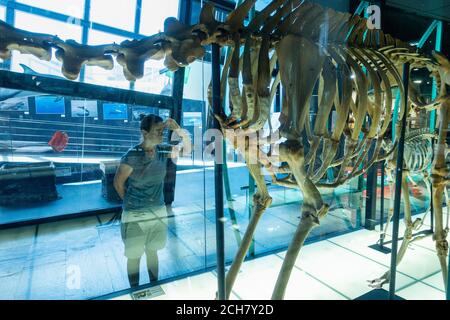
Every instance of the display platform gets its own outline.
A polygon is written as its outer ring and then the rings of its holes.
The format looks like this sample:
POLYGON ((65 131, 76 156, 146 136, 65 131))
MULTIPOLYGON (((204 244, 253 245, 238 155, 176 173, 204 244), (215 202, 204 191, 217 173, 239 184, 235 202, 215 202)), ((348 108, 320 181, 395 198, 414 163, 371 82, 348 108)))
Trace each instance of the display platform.
MULTIPOLYGON (((48 222, 57 220, 59 218, 72 218, 80 216, 93 215, 97 213, 112 211, 119 211, 121 206, 116 201, 109 201, 102 196, 102 182, 99 180, 92 181, 60 184, 56 186, 59 195, 59 199, 53 201, 13 206, 0 206, 0 228, 8 228, 28 224, 48 222)), ((208 162, 199 168, 199 161, 193 162, 194 166, 187 160, 182 159, 179 163, 177 175, 181 177, 177 178, 175 201, 189 203, 193 201, 203 205, 203 192, 193 193, 186 193, 185 190, 203 190, 204 183, 210 180, 205 179, 213 179, 213 169, 208 162), (206 170, 206 176, 202 173, 206 170)), ((232 164, 230 167, 231 176, 236 187, 235 193, 245 194, 239 190, 240 185, 237 181, 243 181, 248 180, 248 174, 245 168, 242 164, 232 164)), ((83 159, 88 163, 98 163, 101 159, 95 158, 83 159)), ((205 196, 209 199, 214 196, 214 189, 209 187, 209 193, 205 196)), ((66 162, 72 162, 76 160, 75 158, 67 158, 66 162)), ((16 157, 17 161, 26 159, 16 157)), ((53 161, 59 158, 49 158, 53 161)))
POLYGON ((116 203, 109 202, 102 196, 101 181, 95 181, 86 183, 76 183, 60 185, 57 186, 58 193, 60 198, 54 201, 23 205, 13 207, 9 206, 5 207, 0 207, 0 228, 4 228, 21 225, 54 220, 56 219, 93 214, 92 211, 105 210, 113 211, 121 209, 116 203), (79 201, 76 199, 83 199, 83 201, 79 201))

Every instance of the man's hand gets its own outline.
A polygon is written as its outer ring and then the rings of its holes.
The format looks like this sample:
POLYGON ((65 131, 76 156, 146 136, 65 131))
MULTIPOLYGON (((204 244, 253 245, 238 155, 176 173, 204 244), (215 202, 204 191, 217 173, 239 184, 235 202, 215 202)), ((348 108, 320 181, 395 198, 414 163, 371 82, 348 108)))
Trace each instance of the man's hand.
POLYGON ((182 129, 174 119, 168 118, 164 123, 165 127, 172 131, 172 134, 170 140, 172 142, 178 141, 177 145, 173 147, 170 158, 175 159, 180 155, 181 149, 184 156, 191 154, 192 150, 190 135, 186 129, 182 129))
POLYGON ((182 128, 178 125, 178 124, 174 119, 168 118, 164 123, 165 127, 172 131, 174 131, 182 128))

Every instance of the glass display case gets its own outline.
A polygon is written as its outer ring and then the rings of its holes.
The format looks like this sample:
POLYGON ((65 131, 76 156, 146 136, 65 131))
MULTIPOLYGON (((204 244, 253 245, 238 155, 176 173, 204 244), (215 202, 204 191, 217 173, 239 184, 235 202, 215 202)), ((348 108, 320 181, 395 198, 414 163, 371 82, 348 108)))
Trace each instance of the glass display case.
MULTIPOLYGON (((292 240, 298 237, 299 224, 305 219, 301 209, 309 205, 311 195, 301 191, 292 172, 273 172, 268 164, 259 164, 263 180, 255 182, 245 157, 230 140, 215 137, 210 130, 217 127, 210 103, 217 97, 227 115, 234 111, 229 88, 223 88, 222 96, 214 92, 213 82, 219 80, 214 70, 225 70, 230 51, 224 48, 216 52, 208 45, 203 56, 176 72, 169 71, 163 60, 146 60, 143 78, 128 82, 119 62, 110 70, 84 65, 77 80, 70 81, 61 76, 62 63, 54 57, 48 61, 14 51, 11 59, 0 62, 0 299, 107 299, 121 297, 140 299, 213 299, 225 281, 222 271, 229 272, 243 242, 250 242, 231 294, 230 299, 269 299, 292 240), (160 168, 148 176, 158 176, 163 200, 150 221, 129 222, 117 181, 130 152, 145 153, 141 143, 145 137, 141 121, 144 115, 166 124, 157 151, 160 168), (259 216, 259 193, 258 183, 264 183, 272 201, 259 216), (173 118, 185 132, 183 138, 168 127, 173 118), (259 220, 253 235, 246 239, 246 233, 256 214, 259 220), (187 140, 191 145, 172 158, 168 155, 187 140)), ((432 128, 434 119, 427 110, 415 110, 409 114, 403 137, 407 178, 402 185, 408 189, 409 200, 395 196, 396 162, 378 161, 361 174, 334 187, 329 187, 338 177, 362 170, 375 148, 363 147, 367 132, 362 132, 355 142, 361 146, 359 161, 330 165, 314 182, 327 210, 326 216, 308 234, 301 252, 294 262, 285 299, 373 299, 386 296, 386 291, 374 290, 384 272, 392 269, 391 250, 401 249, 407 224, 398 223, 410 209, 414 230, 408 252, 396 270, 397 286, 393 289, 397 297, 408 299, 444 299, 445 291, 433 241, 434 221, 430 171, 437 133, 431 130, 424 135, 423 128, 432 128), (422 169, 413 170, 418 162, 422 169)), ((172 16, 192 25, 198 23, 203 1, 166 0, 164 6, 155 6, 152 0, 132 0, 124 7, 119 0, 71 0, 63 5, 54 1, 0 0, 0 20, 20 29, 55 35, 64 40, 72 39, 85 45, 119 44, 128 39, 140 39, 164 31, 165 18, 172 16)), ((263 137, 283 130, 287 89, 280 84, 274 86, 274 98, 268 107, 269 115, 259 134, 263 137)), ((320 115, 325 74, 318 79, 307 102, 307 122, 313 124, 320 115)), ((411 73, 411 84, 420 85, 425 101, 436 99, 435 83, 416 67, 411 73)), ((359 7, 352 1, 312 1, 337 10, 365 15, 368 3, 363 1, 359 7)), ((223 22, 239 1, 211 1, 216 3, 215 20, 223 22)), ((326 146, 322 141, 308 170, 309 175, 322 164, 326 146)), ((336 159, 345 157, 346 139, 355 120, 349 116, 347 132, 338 143, 336 159)), ((327 133, 335 130, 339 116, 335 105, 326 120, 327 133)), ((392 88, 391 112, 398 123, 400 103, 396 88, 392 88)), ((280 137, 275 144, 266 143, 262 148, 266 155, 280 155, 274 147, 291 139, 280 137)), ((245 25, 271 2, 259 0, 245 20, 245 25)), ((313 147, 311 132, 299 136, 306 155, 313 147)), ((281 69, 277 61, 270 75, 270 85, 275 83, 281 69)), ((336 104, 342 97, 343 75, 336 82, 336 104)), ((396 133, 391 124, 383 146, 393 142, 396 133)), ((366 129, 374 118, 371 110, 363 120, 366 129)), ((444 216, 448 221, 447 200, 443 199, 444 216)), ((276 165, 284 169, 288 162, 279 160, 276 165)), ((354 96, 358 86, 352 73, 354 96)), ((372 86, 367 95, 374 101, 372 86)), ((236 81, 242 86, 242 76, 236 81)))

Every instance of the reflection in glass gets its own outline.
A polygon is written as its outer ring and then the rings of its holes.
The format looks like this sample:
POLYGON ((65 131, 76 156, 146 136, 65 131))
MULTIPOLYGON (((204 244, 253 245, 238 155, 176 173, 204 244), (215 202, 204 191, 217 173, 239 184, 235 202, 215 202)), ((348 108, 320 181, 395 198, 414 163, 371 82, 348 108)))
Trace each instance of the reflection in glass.
POLYGON ((132 110, 131 121, 136 122, 140 122, 141 115, 156 114, 157 114, 155 108, 139 106, 132 106, 132 110))
POLYGON ((29 105, 28 98, 37 94, 29 91, 20 91, 9 89, 0 88, 0 111, 6 111, 29 112, 29 105))
POLYGON ((138 79, 135 83, 135 90, 138 91, 156 94, 171 96, 172 94, 172 79, 167 72, 163 72, 168 69, 166 69, 163 63, 163 60, 150 60, 152 59, 146 61, 145 65, 144 76, 142 79, 138 79))
POLYGON ((202 61, 196 61, 189 66, 189 74, 186 76, 184 89, 183 94, 183 99, 189 99, 193 100, 202 101, 207 98, 207 92, 208 86, 211 80, 211 67, 210 63, 204 63, 204 65, 202 61), (204 87, 203 84, 207 84, 204 87))
POLYGON ((157 5, 154 1, 150 0, 143 0, 142 5, 141 17, 140 24, 140 28, 139 33, 148 36, 155 34, 164 30, 164 22, 166 18, 171 17, 178 17, 179 0, 165 0, 163 5, 157 5))
MULTIPOLYGON (((39 33, 45 33, 57 36, 64 40, 72 39, 78 42, 81 42, 81 26, 70 24, 23 12, 17 11, 15 13, 15 27, 26 30, 39 33)), ((23 54, 13 51, 11 70, 18 72, 35 74, 52 75, 62 79, 61 70, 61 63, 56 59, 54 54, 50 62, 40 60, 32 55, 23 54)))
MULTIPOLYGON (((84 81, 88 83, 107 86, 111 87, 129 89, 129 82, 125 78, 123 74, 123 68, 115 61, 113 70, 106 70, 102 68, 95 66, 85 66, 85 77, 84 81)), ((120 43, 127 39, 126 38, 111 34, 91 29, 89 29, 88 38, 88 45, 96 45, 112 43, 120 43)))
POLYGON ((111 103, 104 103, 103 106, 103 119, 106 120, 128 120, 127 105, 123 104, 111 103))
POLYGON ((88 38, 88 45, 102 45, 106 44, 115 43, 119 44, 125 40, 127 40, 127 38, 120 36, 100 31, 92 29, 89 29, 88 38))
POLYGON ((46 0, 38 0, 40 1, 32 0, 15 0, 18 2, 43 9, 67 15, 71 17, 78 18, 83 18, 84 12, 84 6, 85 0, 66 0, 62 1, 46 0))
POLYGON ((36 113, 37 115, 42 114, 50 114, 61 115, 65 114, 65 108, 64 99, 63 97, 51 96, 39 96, 35 98, 35 103, 36 113))
POLYGON ((72 100, 71 103, 71 116, 74 118, 81 117, 81 118, 85 117, 89 117, 98 118, 98 116, 97 101, 93 100, 72 100))
POLYGON ((140 261, 145 252, 147 263, 147 269, 150 281, 157 281, 159 273, 159 264, 158 251, 165 247, 167 240, 167 226, 165 222, 167 216, 167 212, 164 202, 163 190, 167 164, 168 159, 161 146, 165 124, 161 117, 152 114, 141 117, 140 128, 142 134, 140 143, 133 147, 121 158, 120 165, 114 179, 114 185, 118 194, 123 200, 123 208, 121 220, 121 232, 124 243, 124 253, 127 258, 127 270, 130 286, 135 287, 139 285, 140 273, 140 261))
POLYGON ((0 20, 1 20, 5 21, 6 19, 6 8, 4 6, 0 5, 0 20))
MULTIPOLYGON (((143 0, 142 7, 139 33, 149 36, 157 33, 163 31, 165 19, 169 17, 178 17, 179 0, 166 0, 164 6, 157 6, 151 1, 143 0)), ((135 84, 135 90, 171 96, 172 92, 173 74, 167 71, 162 61, 148 60, 145 65, 145 70, 143 79, 138 80, 135 84)))
MULTIPOLYGON (((12 90, 0 89, 1 148, 1 161, 23 163, 49 161, 54 164, 56 172, 56 183, 61 195, 60 205, 48 211, 37 210, 33 214, 26 211, 32 208, 25 209, 20 213, 5 216, 6 221, 1 219, 0 223, 12 222, 27 216, 32 219, 34 214, 44 217, 70 214, 82 211, 114 207, 116 204, 94 198, 101 196, 102 192, 102 172, 100 166, 101 162, 118 160, 139 138, 139 122, 130 122, 132 106, 121 104, 57 96, 50 96, 37 93, 12 90), (83 183, 85 187, 89 189, 88 194, 92 201, 74 201, 69 207, 65 207, 75 197, 79 197, 79 193, 71 194, 74 187, 73 183, 83 183), (66 136, 68 141, 61 149, 61 138, 66 136), (58 132, 63 133, 61 137, 58 132)), ((146 108, 154 113, 159 110, 151 108, 146 108)), ((163 115, 164 111, 160 108, 159 112, 163 115)))
POLYGON ((78 42, 81 42, 81 27, 78 25, 71 24, 63 22, 20 11, 15 11, 15 27, 33 32, 40 33, 44 33, 57 36, 63 40, 67 40, 72 39, 78 42))
POLYGON ((136 8, 136 0, 127 0, 125 4, 123 0, 91 0, 90 17, 91 21, 103 24, 124 30, 133 31, 134 25, 135 16, 136 8))

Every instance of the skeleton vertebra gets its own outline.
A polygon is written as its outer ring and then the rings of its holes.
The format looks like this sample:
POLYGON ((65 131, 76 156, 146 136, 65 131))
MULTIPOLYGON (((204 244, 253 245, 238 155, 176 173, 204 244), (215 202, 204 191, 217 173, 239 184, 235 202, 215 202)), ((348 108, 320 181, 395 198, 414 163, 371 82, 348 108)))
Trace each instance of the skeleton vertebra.
MULTIPOLYGON (((83 46, 71 41, 64 42, 53 36, 26 33, 1 23, 0 50, 1 58, 9 58, 11 49, 49 60, 52 46, 58 49, 57 56, 63 63, 63 74, 70 79, 76 78, 83 64, 93 64, 112 69, 113 55, 124 68, 124 75, 129 81, 142 77, 146 59, 165 59, 165 65, 172 70, 185 65, 204 55, 203 46, 212 43, 229 47, 231 52, 223 69, 222 96, 228 81, 230 89, 231 115, 216 114, 224 132, 239 128, 238 138, 252 134, 258 136, 258 131, 267 122, 276 87, 281 80, 284 91, 279 133, 287 140, 279 145, 279 160, 288 164, 279 166, 258 148, 257 164, 251 162, 250 142, 238 147, 248 162, 248 167, 257 184, 258 189, 254 197, 253 215, 226 280, 226 289, 228 298, 250 244, 257 223, 272 201, 263 178, 262 165, 270 172, 274 183, 285 186, 299 188, 304 194, 301 221, 288 250, 272 296, 275 300, 283 298, 292 268, 306 237, 327 213, 328 205, 323 202, 318 187, 333 188, 366 172, 373 164, 396 154, 397 141, 400 136, 400 120, 408 115, 410 109, 401 107, 397 123, 392 123, 392 89, 397 88, 404 107, 405 93, 399 69, 406 61, 413 67, 428 68, 439 84, 439 95, 434 101, 425 105, 414 90, 409 90, 410 102, 420 109, 430 110, 439 109, 441 120, 431 176, 434 204, 440 204, 447 181, 448 170, 445 161, 445 140, 450 111, 450 99, 446 88, 450 83, 450 63, 445 57, 436 53, 432 58, 416 53, 415 48, 378 30, 369 30, 365 19, 298 0, 274 0, 252 20, 248 26, 244 26, 244 19, 257 0, 245 0, 222 24, 214 20, 214 8, 208 4, 203 7, 198 25, 190 27, 181 24, 173 18, 166 20, 165 32, 145 39, 97 47, 83 46), (319 89, 319 103, 318 112, 314 124, 309 121, 309 103, 316 84, 319 89), (383 138, 390 125, 396 132, 396 139, 389 148, 383 148, 383 138), (321 180, 329 168, 337 168, 338 174, 334 181, 326 182, 321 180), (327 125, 333 106, 337 115, 333 130, 329 132, 327 125), (275 81, 270 80, 277 61, 279 68, 275 81), (280 179, 276 176, 280 172, 289 174, 287 178, 280 179), (339 144, 343 144, 344 154, 339 153, 339 144), (307 139, 307 149, 303 144, 304 133, 307 139), (238 77, 242 75, 243 85, 239 85, 238 77)), ((441 205, 435 207, 436 225, 434 236, 445 283, 447 278, 446 258, 448 249, 441 205)))

